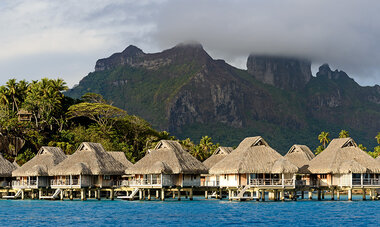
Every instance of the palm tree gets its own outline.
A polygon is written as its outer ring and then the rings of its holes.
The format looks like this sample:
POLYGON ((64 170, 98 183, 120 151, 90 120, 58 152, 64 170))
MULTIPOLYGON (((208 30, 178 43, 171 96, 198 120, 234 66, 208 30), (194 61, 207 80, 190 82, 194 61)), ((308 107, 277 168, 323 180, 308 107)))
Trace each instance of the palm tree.
POLYGON ((9 104, 9 100, 8 95, 9 94, 7 88, 5 86, 1 86, 0 89, 0 105, 7 105, 9 104))
POLYGON ((375 137, 377 141, 378 144, 380 144, 380 133, 379 131, 376 137, 375 137))
POLYGON ((12 111, 15 111, 15 107, 18 112, 17 97, 17 83, 16 79, 10 79, 6 84, 7 89, 8 87, 9 96, 11 97, 12 101, 12 111))
POLYGON ((348 138, 349 136, 349 135, 348 131, 344 130, 341 130, 340 134, 339 132, 339 138, 348 138))
POLYGON ((329 138, 329 132, 326 132, 322 131, 318 137, 318 140, 321 141, 319 142, 323 144, 324 148, 326 148, 326 144, 328 144, 331 140, 329 138))

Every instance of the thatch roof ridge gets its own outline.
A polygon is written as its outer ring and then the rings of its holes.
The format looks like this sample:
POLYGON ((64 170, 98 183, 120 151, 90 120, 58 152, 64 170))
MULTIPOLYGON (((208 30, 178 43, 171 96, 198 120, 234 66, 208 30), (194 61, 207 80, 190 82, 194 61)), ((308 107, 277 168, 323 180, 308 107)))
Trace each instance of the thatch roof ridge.
POLYGON ((12 171, 14 171, 17 167, 10 162, 1 155, 3 154, 0 154, 0 177, 11 177, 12 175, 12 171))
POLYGON ((214 165, 223 159, 234 150, 233 149, 232 147, 218 147, 211 156, 202 162, 205 166, 209 169, 214 165))
MULTIPOLYGON (((222 160, 209 169, 209 174, 225 174, 248 173, 271 173, 273 164, 279 159, 284 157, 279 153, 269 146, 267 142, 260 136, 250 137, 244 139, 235 150, 228 155, 222 160)), ((288 167, 290 172, 293 167, 293 164, 289 163, 288 167)))
POLYGON ((106 151, 111 155, 112 155, 114 159, 118 161, 124 165, 125 169, 133 165, 126 157, 124 152, 120 151, 106 151))
MULTIPOLYGON (((360 149, 352 138, 339 138, 337 139, 333 139, 326 149, 309 162, 308 170, 312 173, 320 174, 335 173, 346 173, 346 170, 350 168, 348 164, 346 163, 346 169, 341 169, 342 163, 348 162, 352 160, 356 162, 367 169, 366 172, 371 173, 380 173, 380 165, 366 152, 360 149)), ((357 164, 356 169, 360 170, 357 164)), ((351 167, 354 168, 354 166, 351 167)))
POLYGON ((177 174, 181 173, 188 174, 196 174, 207 173, 207 168, 199 161, 182 148, 182 147, 177 141, 161 140, 151 152, 146 154, 145 156, 132 166, 128 168, 125 172, 127 174, 156 174, 163 173, 160 171, 169 171, 170 173, 177 174), (161 161, 162 165, 158 165, 161 161), (161 168, 163 165, 165 168, 161 168))
POLYGON ((309 161, 315 157, 314 153, 310 150, 308 146, 304 145, 294 144, 289 150, 285 156, 284 157, 294 164, 299 168, 303 168, 304 166, 308 164, 309 161))
POLYGON ((125 168, 123 164, 115 159, 112 155, 105 151, 102 145, 99 143, 83 142, 78 148, 76 152, 68 157, 68 158, 61 163, 48 171, 50 175, 78 175, 86 173, 86 175, 120 175, 124 173, 125 168), (84 168, 87 167, 90 171, 84 168), (83 165, 79 164, 83 162, 83 165))
POLYGON ((21 176, 48 176, 48 172, 50 168, 52 168, 57 165, 61 162, 65 160, 67 156, 64 153, 61 148, 57 147, 55 147, 43 146, 38 152, 35 157, 30 160, 20 167, 16 169, 12 172, 12 176, 16 177, 21 176))
POLYGON ((282 173, 296 173, 299 169, 298 167, 286 159, 287 158, 282 157, 278 159, 274 162, 274 163, 271 170, 271 173, 279 174, 282 173))

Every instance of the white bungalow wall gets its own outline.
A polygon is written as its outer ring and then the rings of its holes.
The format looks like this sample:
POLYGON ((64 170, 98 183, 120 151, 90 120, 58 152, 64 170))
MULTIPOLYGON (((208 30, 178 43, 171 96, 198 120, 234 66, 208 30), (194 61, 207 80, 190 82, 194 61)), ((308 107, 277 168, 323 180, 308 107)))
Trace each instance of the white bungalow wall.
POLYGON ((220 187, 238 187, 239 185, 239 178, 238 174, 223 174, 219 176, 220 183, 220 187))

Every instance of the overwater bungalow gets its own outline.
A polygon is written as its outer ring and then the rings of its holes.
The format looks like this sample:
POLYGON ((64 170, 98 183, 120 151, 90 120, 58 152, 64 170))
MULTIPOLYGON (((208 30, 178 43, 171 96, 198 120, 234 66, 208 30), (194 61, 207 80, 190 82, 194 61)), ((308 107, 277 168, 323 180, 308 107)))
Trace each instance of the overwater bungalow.
MULTIPOLYGON (((222 198, 221 192, 220 191, 218 195, 220 177, 219 175, 207 174, 202 174, 201 177, 201 186, 204 186, 210 188, 212 192, 209 197, 208 195, 208 190, 205 191, 205 198, 207 199, 208 197, 222 198)), ((208 170, 217 163, 223 159, 229 154, 232 152, 233 148, 231 147, 218 147, 210 157, 206 159, 203 163, 206 167, 208 170)))
POLYGON ((111 198, 113 198, 113 188, 115 181, 119 181, 124 173, 125 167, 122 163, 114 158, 114 154, 110 154, 110 152, 106 152, 101 144, 97 143, 83 142, 78 148, 75 153, 71 155, 61 163, 50 170, 49 173, 52 177, 50 185, 52 189, 69 190, 71 194, 74 188, 81 191, 81 199, 86 199, 86 191, 89 189, 94 189, 95 197, 99 199, 100 197, 100 189, 105 188, 110 189, 111 194, 111 198))
MULTIPOLYGON (((295 190, 295 174, 298 170, 298 168, 269 146, 267 142, 262 137, 258 136, 256 137, 249 137, 244 139, 235 150, 222 160, 209 169, 209 174, 220 175, 220 179, 219 183, 220 187, 228 190, 230 199, 233 197, 237 197, 239 200, 243 198, 245 191, 250 190, 259 190, 263 191, 268 190, 275 190, 275 199, 278 196, 277 191, 278 188, 282 194, 282 199, 284 190, 295 190), (232 196, 231 197, 231 192, 237 192, 238 196, 232 196)), ((263 192, 260 196, 265 196, 263 192)))
POLYGON ((17 167, 10 162, 1 155, 3 154, 0 154, 0 188, 9 188, 11 187, 12 177, 12 171, 14 171, 17 167))
POLYGON ((49 187, 49 175, 48 171, 50 169, 66 159, 66 155, 64 153, 61 149, 62 148, 54 147, 43 146, 38 152, 35 157, 30 160, 20 167, 16 169, 12 172, 12 176, 16 178, 12 183, 12 188, 28 188, 30 189, 45 188, 49 187))
MULTIPOLYGON (((207 173, 207 168, 199 161, 182 148, 178 141, 161 140, 154 149, 150 150, 143 158, 125 171, 128 176, 130 176, 128 181, 126 181, 124 186, 129 187, 134 189, 134 192, 141 189, 161 189, 161 199, 165 199, 165 189, 169 189, 173 188, 178 191, 178 198, 180 198, 180 191, 185 188, 200 187, 200 175, 207 173)), ((189 192, 192 193, 192 188, 189 192)), ((158 190, 155 191, 158 195, 158 190)), ((140 193, 140 199, 141 197, 141 191, 140 193)))
POLYGON ((125 169, 126 169, 133 165, 126 157, 124 152, 114 151, 108 151, 109 154, 112 155, 113 158, 118 161, 122 164, 123 164, 124 168, 125 169))
POLYGON ((372 199, 374 196, 374 192, 376 188, 380 188, 380 164, 366 152, 360 149, 352 138, 336 138, 338 139, 333 139, 326 149, 309 162, 308 170, 312 173, 313 186, 318 189, 318 199, 320 199, 321 190, 332 190, 332 199, 334 199, 334 191, 336 191, 338 200, 340 196, 339 193, 342 190, 347 190, 349 199, 352 199, 352 189, 363 189, 363 196, 365 196, 367 189, 370 189, 372 199))
POLYGON ((284 157, 289 161, 294 164, 299 168, 299 170, 296 177, 296 185, 299 186, 305 186, 310 184, 310 173, 307 168, 308 166, 309 161, 315 157, 314 153, 310 150, 308 146, 296 144, 292 146, 284 157))

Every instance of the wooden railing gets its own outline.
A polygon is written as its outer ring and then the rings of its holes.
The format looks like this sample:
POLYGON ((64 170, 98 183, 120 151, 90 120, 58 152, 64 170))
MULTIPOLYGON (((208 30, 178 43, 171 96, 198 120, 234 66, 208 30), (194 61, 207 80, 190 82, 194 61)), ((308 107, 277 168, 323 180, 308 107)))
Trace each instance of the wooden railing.
POLYGON ((379 186, 380 186, 380 179, 378 178, 364 178, 363 181, 359 178, 353 178, 352 181, 352 185, 359 186, 357 185, 370 186, 374 185, 379 186))
POLYGON ((50 179, 50 185, 53 186, 79 186, 80 184, 80 183, 79 179, 63 180, 56 179, 52 179, 51 181, 50 179))
POLYGON ((126 181, 128 180, 116 181, 114 182, 114 186, 116 183, 116 186, 152 186, 161 185, 161 179, 139 179, 141 180, 136 180, 126 181))
POLYGON ((13 181, 12 182, 12 187, 16 187, 14 188, 21 187, 33 187, 37 186, 37 180, 22 181, 20 180, 15 180, 13 181))
POLYGON ((293 179, 283 179, 285 180, 279 179, 251 179, 249 183, 250 185, 257 186, 294 186, 294 182, 295 183, 293 179))
POLYGON ((203 181, 205 182, 201 182, 201 186, 210 187, 217 187, 221 184, 220 183, 219 181, 203 181))

